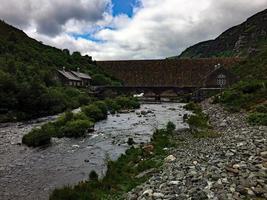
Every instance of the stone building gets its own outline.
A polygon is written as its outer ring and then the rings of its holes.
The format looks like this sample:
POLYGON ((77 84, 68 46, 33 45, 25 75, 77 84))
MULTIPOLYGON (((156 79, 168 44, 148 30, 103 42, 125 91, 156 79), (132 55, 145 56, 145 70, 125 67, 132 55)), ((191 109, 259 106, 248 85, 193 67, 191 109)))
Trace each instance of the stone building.
POLYGON ((65 68, 64 66, 62 70, 57 70, 58 74, 57 72, 58 76, 57 77, 59 81, 63 84, 68 86, 81 87, 89 87, 92 79, 91 78, 88 74, 82 73, 81 73, 78 68, 77 72, 73 71, 66 71, 65 68))

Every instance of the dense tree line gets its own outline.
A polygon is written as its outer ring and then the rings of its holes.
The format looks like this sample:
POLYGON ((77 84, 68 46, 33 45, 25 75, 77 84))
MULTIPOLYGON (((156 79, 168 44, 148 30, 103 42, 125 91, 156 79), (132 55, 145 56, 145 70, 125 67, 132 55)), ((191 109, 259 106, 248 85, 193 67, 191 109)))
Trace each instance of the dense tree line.
POLYGON ((42 43, 30 38, 23 32, 9 25, 4 22, 0 21, 0 121, 21 120, 60 112, 67 108, 72 108, 88 102, 89 98, 85 91, 72 88, 63 88, 61 84, 55 79, 56 75, 56 70, 60 69, 64 66, 68 69, 75 70, 79 67, 82 71, 92 75, 94 84, 103 85, 120 84, 105 74, 95 65, 90 56, 83 56, 78 52, 71 53, 66 49, 62 50, 41 44, 42 43))

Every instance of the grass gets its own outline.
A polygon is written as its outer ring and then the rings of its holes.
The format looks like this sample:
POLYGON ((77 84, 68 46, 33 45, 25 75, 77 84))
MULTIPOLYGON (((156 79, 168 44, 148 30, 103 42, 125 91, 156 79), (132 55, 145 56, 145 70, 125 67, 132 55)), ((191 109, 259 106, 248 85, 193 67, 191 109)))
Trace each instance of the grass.
POLYGON ((87 132, 93 127, 96 122, 106 119, 110 108, 115 111, 119 111, 119 109, 132 109, 139 108, 140 105, 137 99, 133 98, 125 97, 118 97, 112 100, 97 101, 87 106, 82 107, 81 112, 75 114, 69 111, 65 112, 64 114, 59 117, 57 121, 52 123, 48 123, 37 129, 34 129, 24 136, 22 140, 22 143, 28 146, 32 147, 36 147, 50 144, 51 140, 51 137, 59 137, 57 138, 66 137, 72 137, 77 138, 86 136, 87 132))
POLYGON ((267 88, 266 90, 267 82, 267 81, 250 80, 248 81, 242 81, 238 83, 231 88, 223 92, 224 93, 220 96, 216 96, 214 103, 219 103, 223 105, 228 111, 234 112, 238 112, 242 109, 249 111, 259 104, 266 101, 267 93, 267 88))
POLYGON ((185 106, 184 108, 193 112, 193 115, 192 115, 187 119, 186 120, 189 125, 189 126, 194 138, 212 138, 219 137, 219 134, 215 132, 211 126, 209 124, 209 116, 202 112, 202 109, 199 104, 193 103, 195 102, 191 102, 186 105, 185 106))
POLYGON ((246 112, 250 113, 247 121, 252 125, 267 125, 267 103, 266 105, 267 97, 267 80, 248 80, 246 81, 242 81, 238 83, 231 88, 223 92, 222 96, 216 96, 214 103, 219 103, 223 105, 228 111, 233 112, 238 112, 242 110, 246 111, 246 112))
MULTIPOLYGON (((107 172, 104 178, 100 180, 96 178, 83 182, 73 187, 67 186, 63 188, 54 190, 54 191, 50 197, 50 200, 77 200, 75 199, 84 200, 107 200, 124 199, 123 195, 142 183, 146 181, 149 177, 149 175, 146 175, 138 179, 138 175, 146 170, 158 168, 163 164, 164 159, 167 155, 167 152, 163 149, 173 147, 177 145, 173 139, 173 127, 171 123, 169 123, 169 129, 162 129, 155 131, 151 140, 151 144, 149 144, 154 146, 152 153, 148 154, 145 151, 142 147, 135 148, 133 147, 127 150, 125 154, 120 157, 117 161, 108 161, 108 167, 107 172)), ((97 176, 93 173, 93 177, 97 176)), ((92 175, 92 173, 90 173, 90 178, 92 175)))
POLYGON ((250 125, 260 125, 267 126, 267 113, 261 113, 255 112, 257 113, 251 113, 248 118, 248 121, 250 125))

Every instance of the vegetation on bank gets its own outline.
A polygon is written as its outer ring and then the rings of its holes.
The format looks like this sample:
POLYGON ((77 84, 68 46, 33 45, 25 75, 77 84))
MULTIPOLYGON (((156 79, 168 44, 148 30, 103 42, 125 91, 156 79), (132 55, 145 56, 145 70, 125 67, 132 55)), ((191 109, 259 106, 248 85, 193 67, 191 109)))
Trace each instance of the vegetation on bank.
POLYGON ((123 195, 131 190, 138 185, 144 182, 149 178, 150 174, 145 172, 159 168, 162 164, 167 154, 166 148, 173 147, 178 144, 174 142, 173 137, 175 126, 173 123, 169 122, 166 129, 157 130, 154 134, 149 146, 153 147, 149 153, 145 147, 132 147, 126 151, 125 155, 123 155, 116 161, 109 161, 107 165, 108 168, 105 177, 100 180, 95 172, 91 172, 89 176, 90 180, 80 183, 74 187, 68 186, 61 189, 55 189, 50 198, 50 200, 70 200, 74 199, 85 200, 105 200, 124 199, 123 195))
POLYGON ((266 113, 267 108, 266 104, 267 98, 267 80, 247 80, 245 81, 241 81, 235 85, 231 88, 225 91, 220 95, 216 96, 214 102, 216 103, 220 103, 228 110, 232 112, 238 112, 243 109, 249 113, 248 122, 252 125, 267 125, 267 111, 266 113))
POLYGON ((252 111, 248 118, 248 122, 252 125, 262 125, 267 126, 267 103, 265 102, 266 103, 257 106, 254 110, 255 111, 252 111))
POLYGON ((50 144, 52 137, 59 137, 57 138, 66 137, 72 137, 76 138, 85 136, 89 131, 93 129, 94 123, 106 119, 109 111, 115 112, 121 109, 136 109, 140 107, 139 101, 135 98, 123 97, 118 97, 114 99, 109 99, 101 101, 96 101, 87 106, 83 106, 81 109, 81 112, 75 114, 69 111, 66 112, 62 115, 54 122, 52 122, 45 124, 40 128, 34 129, 23 137, 22 142, 28 146, 36 147, 39 146, 50 144))
POLYGON ((221 95, 216 96, 215 101, 215 103, 220 103, 225 106, 228 110, 233 112, 237 112, 243 109, 248 111, 252 109, 257 105, 262 103, 266 101, 267 95, 267 81, 247 80, 249 81, 242 81, 233 86, 229 89, 224 91, 221 95))
POLYGON ((205 138, 214 137, 218 137, 218 133, 217 133, 213 130, 212 126, 209 125, 209 119, 208 115, 202 112, 202 108, 197 104, 193 102, 189 102, 184 108, 193 112, 193 113, 186 121, 189 125, 191 131, 194 137, 199 138, 205 138))
POLYGON ((15 121, 19 121, 53 114, 65 111, 67 108, 70 109, 89 103, 88 98, 88 94, 84 91, 72 88, 65 88, 56 80, 57 70, 64 66, 69 70, 75 70, 79 67, 81 71, 90 74, 93 79, 93 84, 100 85, 116 85, 120 83, 107 75, 99 68, 95 65, 90 56, 83 56, 78 52, 71 53, 66 49, 62 50, 41 44, 42 43, 30 38, 23 32, 1 21, 0 22, 0 109, 0 122, 15 121))

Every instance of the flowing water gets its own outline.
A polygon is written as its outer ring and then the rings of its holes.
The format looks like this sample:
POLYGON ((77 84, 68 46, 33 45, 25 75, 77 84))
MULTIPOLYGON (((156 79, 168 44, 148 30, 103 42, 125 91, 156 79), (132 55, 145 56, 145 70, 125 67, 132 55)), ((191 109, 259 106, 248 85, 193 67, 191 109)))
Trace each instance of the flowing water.
POLYGON ((91 170, 95 170, 100 176, 104 176, 106 169, 106 161, 109 159, 115 160, 129 148, 127 144, 128 138, 132 138, 139 144, 149 142, 155 128, 163 128, 169 120, 176 124, 177 129, 181 129, 188 128, 182 119, 184 114, 187 113, 183 108, 183 104, 173 103, 167 103, 165 104, 143 104, 140 109, 132 113, 113 115, 108 116, 108 119, 100 122, 96 124, 94 133, 85 138, 75 139, 67 139, 69 138, 57 139, 53 138, 52 143, 49 147, 32 149, 20 144, 22 137, 34 127, 38 127, 44 123, 56 119, 57 116, 49 117, 25 123, 13 123, 0 125, 0 200, 7 200, 12 199, 17 200, 39 200, 48 199, 50 193, 57 187, 76 184, 80 181, 88 179, 88 175, 91 170), (144 115, 139 114, 142 111, 150 111, 144 115))

